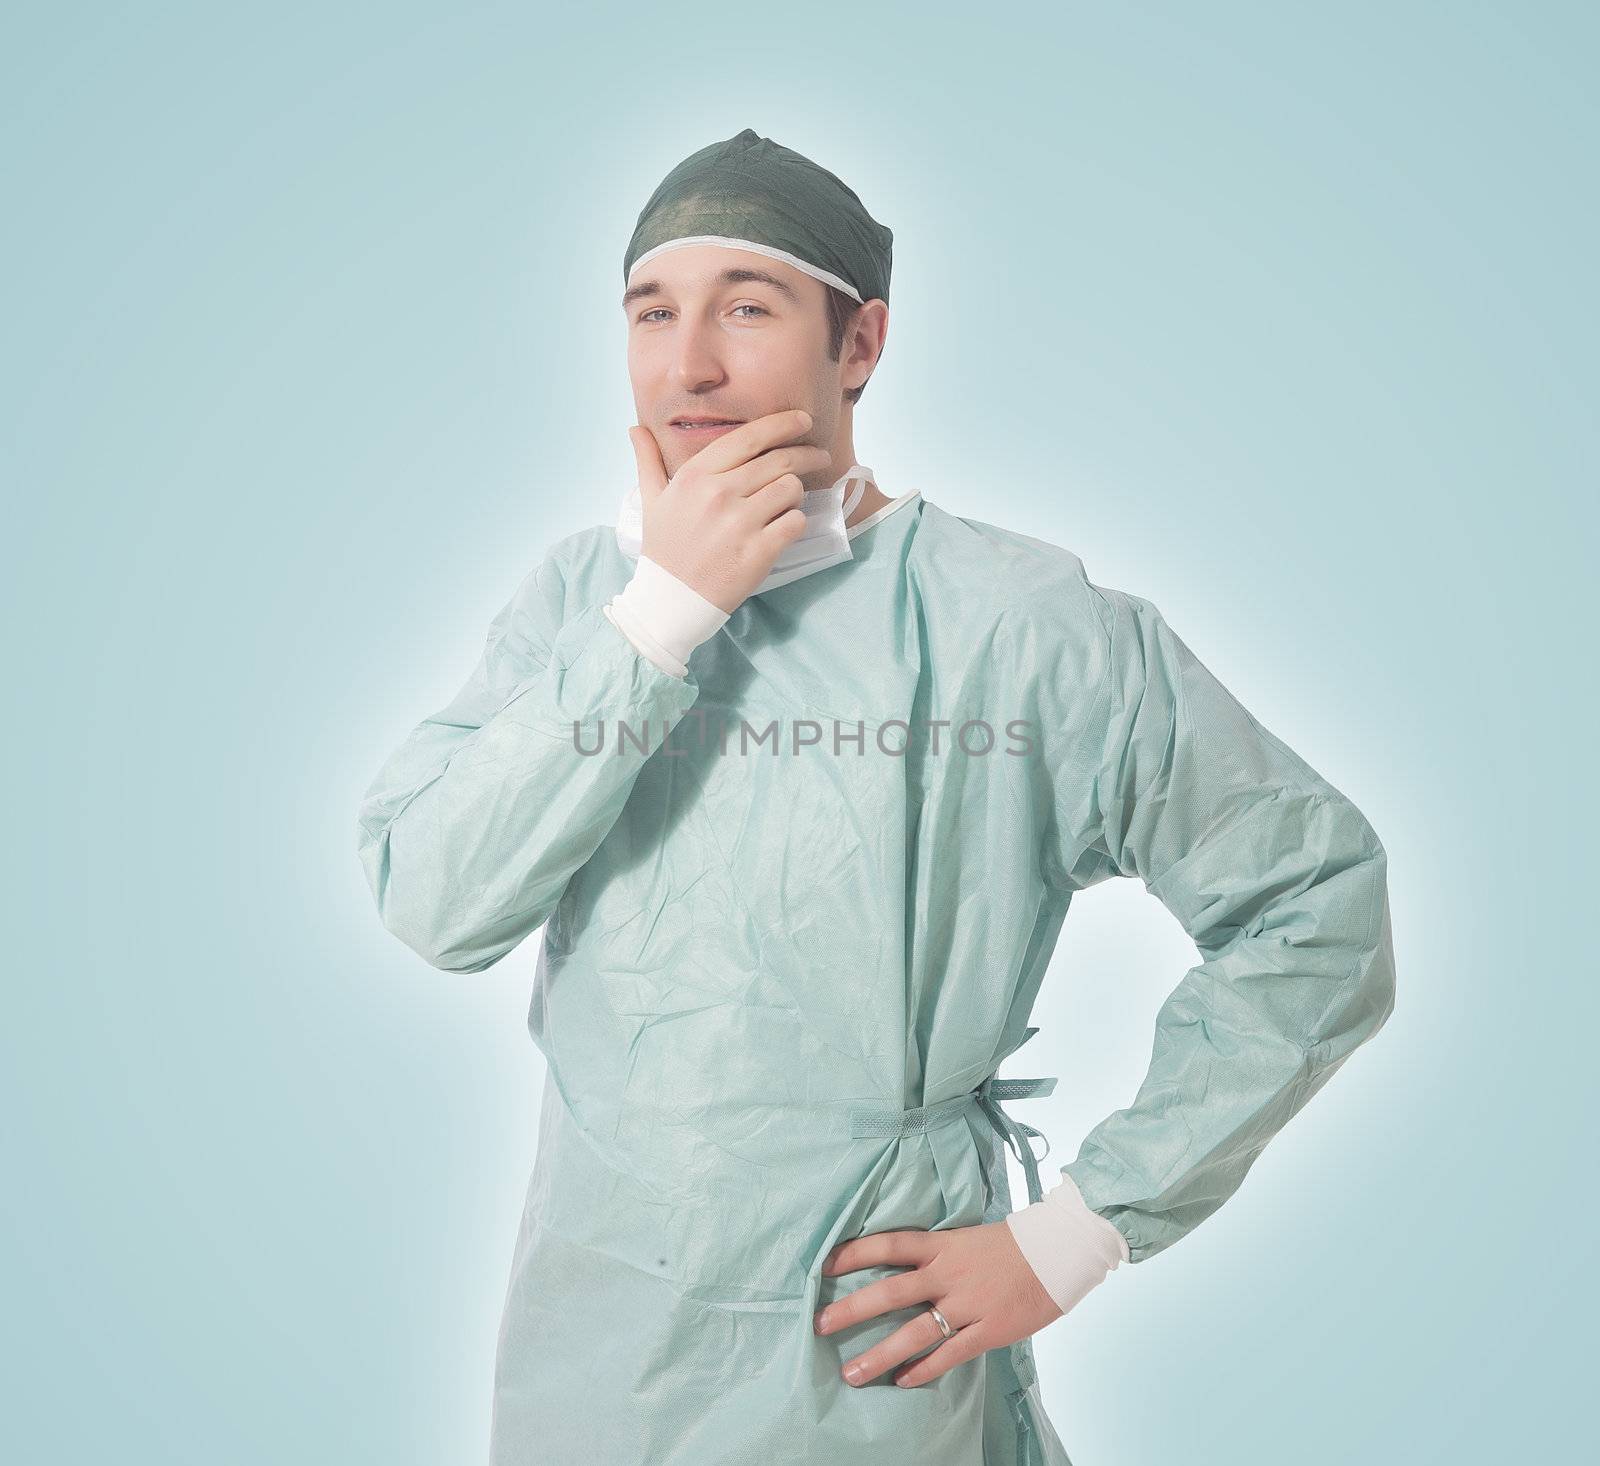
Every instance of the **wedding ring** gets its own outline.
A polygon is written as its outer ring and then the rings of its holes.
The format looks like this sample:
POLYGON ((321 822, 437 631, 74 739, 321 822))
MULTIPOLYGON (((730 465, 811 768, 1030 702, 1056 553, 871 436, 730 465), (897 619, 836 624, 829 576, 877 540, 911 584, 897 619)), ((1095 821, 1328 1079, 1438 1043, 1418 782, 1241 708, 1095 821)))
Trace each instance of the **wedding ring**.
POLYGON ((953 1337, 956 1331, 952 1329, 948 1321, 938 1307, 930 1305, 929 1312, 933 1317, 945 1339, 953 1337))

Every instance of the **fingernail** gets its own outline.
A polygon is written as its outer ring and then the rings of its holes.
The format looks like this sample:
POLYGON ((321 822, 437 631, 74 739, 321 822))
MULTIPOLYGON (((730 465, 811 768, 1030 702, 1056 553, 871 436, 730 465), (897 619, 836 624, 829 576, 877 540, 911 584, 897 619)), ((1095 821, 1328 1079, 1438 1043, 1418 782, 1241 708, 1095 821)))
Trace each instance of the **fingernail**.
POLYGON ((850 1383, 855 1384, 859 1383, 863 1372, 862 1366, 858 1364, 852 1364, 845 1367, 843 1372, 845 1377, 850 1383))
POLYGON ((815 1323, 816 1331, 819 1333, 825 1332, 828 1324, 828 1315, 826 1309, 816 1316, 815 1323))

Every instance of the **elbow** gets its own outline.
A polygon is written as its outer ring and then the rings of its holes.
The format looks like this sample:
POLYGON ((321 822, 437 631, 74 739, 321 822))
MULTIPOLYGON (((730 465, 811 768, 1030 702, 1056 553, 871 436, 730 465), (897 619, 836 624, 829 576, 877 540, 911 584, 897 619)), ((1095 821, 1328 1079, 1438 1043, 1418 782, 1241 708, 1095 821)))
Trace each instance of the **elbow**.
POLYGON ((1357 821, 1365 853, 1357 867, 1363 879, 1353 898, 1353 914, 1361 934, 1353 944, 1353 972, 1345 987, 1339 1026, 1346 1040, 1336 1047, 1349 1051, 1374 1036, 1392 1016, 1396 1000, 1396 979, 1386 853, 1371 825, 1352 806, 1353 818, 1357 821))
POLYGON ((429 965, 442 972, 468 974, 482 972, 494 966, 508 954, 510 948, 492 948, 485 950, 481 945, 470 942, 439 944, 414 947, 429 965))
POLYGON ((1396 978, 1390 906, 1383 857, 1381 851, 1377 859, 1376 893, 1374 905, 1376 936, 1371 946, 1368 983, 1376 1010, 1371 1032, 1376 1033, 1393 1014, 1396 997, 1396 978))
POLYGON ((415 882, 396 879, 386 840, 364 843, 359 852, 382 927, 435 969, 455 973, 477 973, 495 965, 517 944, 517 939, 502 940, 490 924, 464 909, 458 897, 432 881, 415 882))
POLYGON ((432 967, 443 972, 466 974, 484 971, 498 963, 517 943, 499 940, 477 923, 449 918, 437 908, 409 906, 404 903, 387 902, 380 906, 380 914, 385 928, 432 967))
POLYGON ((1396 977, 1393 944, 1387 853, 1373 826, 1357 810, 1356 817, 1360 823, 1369 852, 1368 939, 1365 950, 1368 965, 1366 982, 1376 1011, 1372 1031, 1376 1032, 1392 1014, 1395 1006, 1396 977))
POLYGON ((554 865, 553 861, 535 862, 532 870, 513 868, 506 861, 486 875, 477 873, 484 863, 459 857, 437 843, 395 841, 389 825, 363 828, 359 853, 380 919, 387 930, 437 971, 475 974, 494 966, 551 917, 564 894, 570 872, 563 866, 554 874, 541 867, 554 865))
POLYGON ((1329 1071, 1380 1031, 1395 1009, 1396 986, 1386 853, 1373 827, 1353 804, 1341 799, 1324 803, 1321 879, 1315 883, 1316 933, 1313 949, 1321 948, 1320 976, 1328 983, 1301 1033, 1300 1042, 1319 1072, 1329 1071))

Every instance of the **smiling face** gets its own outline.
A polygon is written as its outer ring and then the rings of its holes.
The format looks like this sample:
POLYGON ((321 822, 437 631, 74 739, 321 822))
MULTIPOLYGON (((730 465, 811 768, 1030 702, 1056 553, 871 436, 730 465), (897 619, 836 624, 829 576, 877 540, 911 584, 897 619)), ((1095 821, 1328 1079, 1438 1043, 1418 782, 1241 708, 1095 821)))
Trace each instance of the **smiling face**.
POLYGON ((843 393, 865 382, 881 350, 888 306, 881 301, 868 302, 848 331, 838 360, 829 359, 828 287, 812 276, 765 255, 721 246, 701 245, 668 249, 636 270, 623 302, 627 321, 627 358, 638 423, 649 429, 657 441, 669 476, 717 435, 717 429, 690 430, 672 425, 681 417, 746 421, 798 407, 812 414, 812 428, 801 441, 830 448, 836 466, 803 478, 806 489, 828 488, 852 462, 851 407, 843 393))

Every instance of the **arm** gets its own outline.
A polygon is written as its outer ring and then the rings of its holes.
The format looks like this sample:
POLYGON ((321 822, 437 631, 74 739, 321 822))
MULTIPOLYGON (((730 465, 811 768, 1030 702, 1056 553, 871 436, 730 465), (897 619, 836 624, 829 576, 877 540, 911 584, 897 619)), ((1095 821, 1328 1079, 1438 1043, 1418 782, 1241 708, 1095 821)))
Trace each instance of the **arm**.
POLYGON ((442 971, 478 972, 500 960, 551 915, 572 875, 587 861, 615 823, 649 754, 616 733, 624 721, 649 751, 657 750, 699 695, 694 677, 670 675, 641 653, 598 604, 564 618, 565 597, 558 564, 548 556, 493 619, 479 663, 451 703, 416 726, 383 765, 359 805, 358 852, 385 928, 442 971))
POLYGON ((1105 692, 1090 726, 1089 789, 1061 790, 1056 857, 1074 889, 1117 875, 1139 877, 1185 927, 1204 960, 1187 972, 1157 1013, 1151 1065, 1132 1103, 1098 1123, 1064 1171, 1090 1209, 1118 1227, 1136 1264, 1178 1241, 1231 1197, 1264 1147, 1392 1013, 1395 983, 1384 849, 1360 810, 1252 717, 1197 659, 1147 600, 1091 586, 1103 636, 1105 692))

